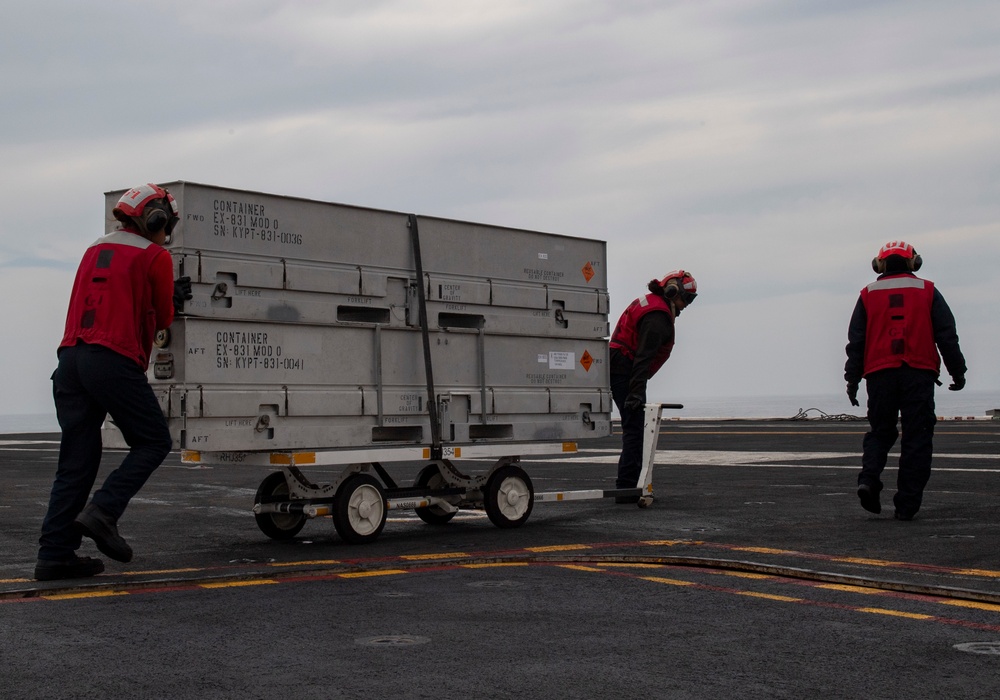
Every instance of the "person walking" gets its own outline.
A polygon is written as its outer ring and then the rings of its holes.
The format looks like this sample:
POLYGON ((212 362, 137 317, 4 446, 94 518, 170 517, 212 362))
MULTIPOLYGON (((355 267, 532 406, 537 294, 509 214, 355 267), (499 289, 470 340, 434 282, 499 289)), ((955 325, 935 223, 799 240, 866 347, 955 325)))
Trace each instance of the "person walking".
POLYGON ((191 299, 191 282, 187 276, 174 281, 172 258, 163 246, 178 220, 178 206, 168 191, 150 183, 125 192, 112 212, 120 225, 88 247, 79 266, 70 298, 64 334, 58 349, 58 365, 52 377, 56 414, 62 432, 57 469, 41 531, 34 578, 41 581, 92 576, 105 570, 101 559, 76 555, 84 536, 91 538, 103 554, 118 561, 129 562, 133 550, 118 532, 117 523, 131 500, 170 451, 172 443, 167 423, 146 376, 155 333, 168 327, 185 299, 191 299), (109 414, 131 449, 88 502, 102 457, 102 424, 109 414))
POLYGON ((910 521, 921 507, 924 489, 930 477, 933 447, 932 442, 936 420, 934 394, 942 359, 952 379, 949 389, 957 392, 965 386, 966 364, 960 348, 954 316, 941 293, 931 281, 915 276, 923 261, 911 245, 903 241, 891 241, 882 246, 871 263, 879 278, 861 290, 849 325, 845 376, 848 396, 853 406, 859 406, 857 395, 861 379, 865 378, 868 397, 867 416, 870 427, 863 440, 862 469, 858 476, 858 495, 862 508, 873 513, 881 513, 880 493, 883 487, 880 476, 886 465, 889 451, 899 436, 897 421, 901 421, 902 433, 896 492, 893 498, 896 520, 910 521))
MULTIPOLYGON (((697 283, 689 272, 675 269, 661 279, 650 281, 647 286, 649 293, 631 302, 619 319, 610 341, 610 376, 612 396, 621 418, 622 436, 622 450, 619 458, 616 485, 617 490, 637 487, 642 465, 644 414, 647 382, 669 358, 675 341, 674 324, 677 317, 697 297, 697 283)), ((616 503, 638 503, 639 495, 616 496, 616 503)))

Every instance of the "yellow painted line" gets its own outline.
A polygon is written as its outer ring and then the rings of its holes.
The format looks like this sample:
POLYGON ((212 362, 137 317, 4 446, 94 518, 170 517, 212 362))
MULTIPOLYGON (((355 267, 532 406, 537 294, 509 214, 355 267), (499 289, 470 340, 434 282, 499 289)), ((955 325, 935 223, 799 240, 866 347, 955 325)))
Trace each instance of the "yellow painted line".
POLYGON ((282 567, 304 565, 335 565, 343 563, 337 560, 304 560, 306 561, 284 562, 274 562, 268 563, 268 566, 275 567, 282 567))
POLYGON ((724 575, 742 578, 762 580, 772 579, 774 577, 770 575, 750 572, 741 572, 734 571, 730 572, 723 572, 724 575))
POLYGON ((748 591, 740 591, 736 593, 740 595, 777 601, 784 602, 803 602, 804 599, 794 597, 771 594, 748 591))
POLYGON ((362 572, 358 572, 338 574, 339 578, 357 578, 374 577, 392 575, 405 574, 409 572, 402 570, 398 570, 389 569, 385 570, 362 572))
POLYGON ((529 547, 525 550, 536 553, 565 551, 586 550, 591 549, 591 546, 582 544, 577 544, 575 545, 559 545, 536 547, 529 547))
POLYGON ((814 587, 824 589, 871 595, 879 595, 885 592, 883 591, 875 589, 849 585, 837 584, 821 584, 814 587))
POLYGON ((65 600, 74 599, 97 598, 128 595, 128 593, 123 591, 92 591, 90 592, 71 593, 40 596, 44 599, 49 600, 65 600))
POLYGON ((24 583, 28 582, 33 581, 33 579, 21 578, 15 578, 13 579, 0 579, 0 584, 9 583, 24 583))
POLYGON ((955 570, 953 573, 960 575, 981 576, 993 578, 1000 578, 1000 571, 976 569, 961 569, 959 570, 955 570))
POLYGON ((515 567, 529 566, 527 562, 496 562, 494 563, 459 564, 461 568, 475 569, 488 568, 515 567))
POLYGON ((561 568, 573 570, 604 573, 604 569, 599 568, 595 567, 591 567, 580 565, 576 565, 562 564, 557 567, 561 568))
POLYGON ((436 560, 466 557, 470 556, 467 553, 459 552, 453 553, 437 553, 413 555, 403 555, 399 558, 406 560, 436 560))
POLYGON ((778 549, 762 547, 732 547, 733 551, 741 551, 765 554, 789 554, 796 553, 789 550, 778 549))
POLYGON ((245 580, 225 582, 220 582, 204 583, 198 584, 199 587, 207 589, 216 589, 232 587, 241 587, 271 584, 277 584, 278 581, 267 579, 259 579, 257 580, 245 580))
POLYGON ((642 541, 641 544, 653 546, 664 546, 687 545, 699 545, 703 542, 699 542, 687 540, 656 540, 652 541, 642 541))
POLYGON ((150 570, 132 571, 122 572, 123 575, 128 576, 153 575, 157 575, 179 573, 186 573, 202 571, 202 568, 180 568, 176 569, 150 570))
POLYGON ((911 613, 896 610, 877 608, 858 608, 858 612, 862 612, 915 619, 924 620, 931 619, 935 616, 923 614, 911 613))
POLYGON ((978 609, 997 612, 1000 612, 1000 605, 972 601, 958 600, 945 600, 940 602, 944 604, 961 607, 978 609))
POLYGON ((832 557, 831 561, 860 564, 883 567, 903 566, 904 562, 894 562, 864 558, 844 557, 832 557))
POLYGON ((640 577, 641 580, 680 586, 690 586, 697 585, 692 582, 674 579, 659 577, 640 577))
POLYGON ((662 569, 664 565, 658 564, 643 563, 615 562, 607 562, 600 565, 605 568, 639 568, 662 569))

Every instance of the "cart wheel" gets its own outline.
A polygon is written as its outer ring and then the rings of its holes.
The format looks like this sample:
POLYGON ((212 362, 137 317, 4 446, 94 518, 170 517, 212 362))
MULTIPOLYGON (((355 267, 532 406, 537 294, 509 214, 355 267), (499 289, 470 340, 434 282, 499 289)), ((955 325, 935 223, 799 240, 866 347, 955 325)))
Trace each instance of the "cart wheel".
POLYGON ((501 528, 512 528, 520 526, 528 519, 533 507, 533 487, 530 479, 524 470, 514 465, 506 465, 496 470, 489 478, 486 484, 484 502, 485 511, 493 524, 501 528))
MULTIPOLYGON (((453 511, 445 511, 439 506, 430 506, 421 508, 416 508, 415 511, 419 518, 426 523, 433 525, 442 525, 448 523, 457 513, 453 511)), ((445 481, 436 465, 432 464, 423 468, 416 478, 415 487, 435 489, 443 486, 445 481)))
POLYGON ((333 512, 333 519, 336 530, 342 539, 349 543, 358 544, 374 541, 379 535, 384 527, 387 516, 387 509, 384 491, 378 481, 371 475, 360 473, 350 477, 342 484, 335 497, 333 512))
MULTIPOLYGON (((278 540, 286 540, 291 539, 301 531, 307 518, 301 514, 263 513, 254 515, 256 522, 260 530, 268 537, 278 540)), ((255 497, 255 504, 279 502, 288 501, 289 490, 284 473, 279 471, 270 474, 263 480, 257 490, 255 497)))

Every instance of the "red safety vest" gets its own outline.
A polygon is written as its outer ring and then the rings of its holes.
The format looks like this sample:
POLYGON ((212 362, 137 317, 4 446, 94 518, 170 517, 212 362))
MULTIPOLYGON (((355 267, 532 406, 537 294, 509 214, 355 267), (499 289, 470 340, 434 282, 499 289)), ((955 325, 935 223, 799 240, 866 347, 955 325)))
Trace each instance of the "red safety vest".
POLYGON ((88 248, 79 266, 70 299, 63 338, 59 347, 74 346, 78 341, 104 346, 135 360, 144 370, 148 368, 149 356, 156 331, 171 325, 174 312, 172 303, 166 303, 167 287, 172 296, 173 274, 169 253, 162 247, 137 234, 126 231, 115 231, 99 239, 88 248), (159 292, 159 299, 153 299, 154 279, 159 292), (166 255, 166 261, 157 258, 166 255))
MULTIPOLYGON (((674 319, 673 309, 660 295, 650 293, 633 301, 626 309, 621 316, 612 335, 609 345, 613 348, 617 348, 624 356, 631 360, 635 358, 638 342, 638 328, 640 320, 647 314, 654 311, 665 311, 674 319)), ((670 355, 675 342, 671 341, 659 348, 650 367, 650 377, 666 362, 670 355)))
POLYGON ((898 367, 904 363, 914 368, 932 370, 939 373, 940 359, 935 342, 931 311, 934 295, 934 283, 905 273, 879 279, 860 291, 867 317, 864 363, 864 376, 882 369, 898 367))

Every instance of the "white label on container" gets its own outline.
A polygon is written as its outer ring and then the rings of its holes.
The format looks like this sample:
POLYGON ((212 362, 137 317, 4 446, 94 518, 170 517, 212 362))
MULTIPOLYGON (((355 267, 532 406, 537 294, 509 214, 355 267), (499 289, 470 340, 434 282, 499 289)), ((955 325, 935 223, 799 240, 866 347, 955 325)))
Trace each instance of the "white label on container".
POLYGON ((568 370, 572 371, 575 367, 575 353, 569 352, 556 352, 554 351, 549 353, 549 368, 557 370, 568 370))
POLYGON ((537 359, 538 363, 547 364, 549 359, 547 355, 545 354, 540 354, 542 353, 538 354, 537 359))
POLYGON ((548 254, 546 253, 540 253, 542 252, 538 253, 538 258, 542 260, 547 260, 548 258, 548 254))

